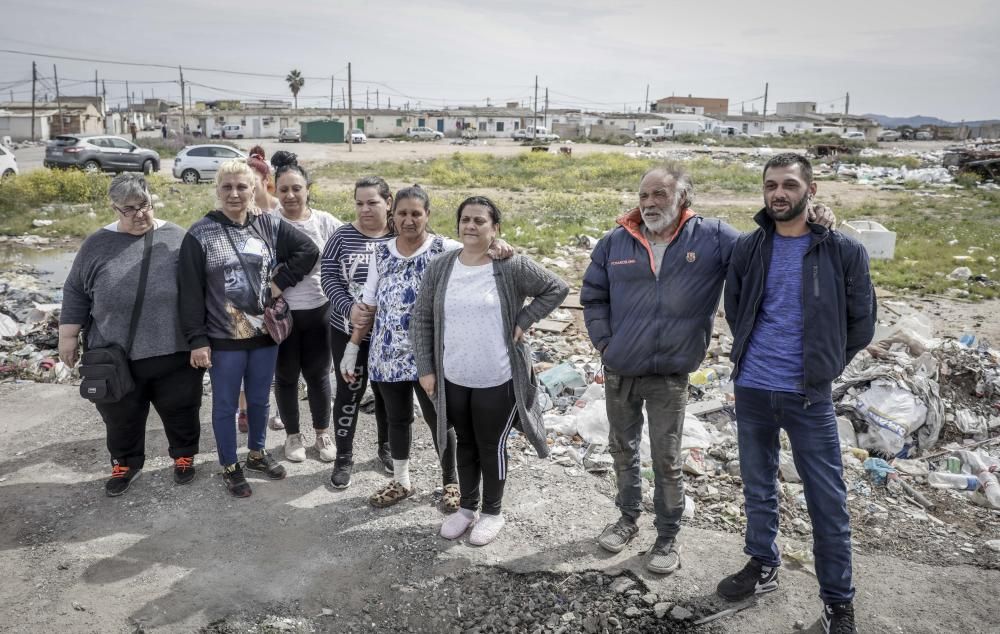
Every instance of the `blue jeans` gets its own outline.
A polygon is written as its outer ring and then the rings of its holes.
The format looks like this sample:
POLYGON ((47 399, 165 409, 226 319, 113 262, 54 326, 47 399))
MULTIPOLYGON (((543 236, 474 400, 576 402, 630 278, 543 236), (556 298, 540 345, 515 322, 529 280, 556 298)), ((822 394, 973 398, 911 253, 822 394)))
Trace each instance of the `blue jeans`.
POLYGON ((813 529, 813 551, 821 598, 826 603, 853 601, 850 529, 838 431, 833 404, 830 399, 806 406, 804 397, 798 394, 741 387, 737 385, 735 389, 741 476, 743 480, 747 520, 745 553, 767 566, 780 566, 780 554, 775 542, 778 533, 779 513, 779 498, 777 478, 779 462, 779 430, 784 428, 789 438, 795 466, 803 482, 805 498, 813 529))
POLYGON ((674 539, 678 533, 684 506, 684 486, 681 457, 681 441, 687 396, 688 376, 684 374, 630 377, 620 375, 605 367, 606 410, 609 420, 609 453, 613 456, 618 488, 616 503, 621 513, 637 520, 641 511, 642 498, 640 460, 640 446, 644 421, 642 412, 644 404, 648 414, 649 435, 655 484, 653 495, 655 515, 654 523, 659 538, 674 539))
POLYGON ((274 374, 278 350, 277 345, 248 350, 213 350, 211 356, 212 366, 209 370, 213 394, 212 421, 220 464, 224 466, 237 463, 237 445, 236 416, 239 405, 239 395, 242 384, 245 391, 249 431, 248 436, 248 449, 261 451, 265 445, 270 390, 274 374))

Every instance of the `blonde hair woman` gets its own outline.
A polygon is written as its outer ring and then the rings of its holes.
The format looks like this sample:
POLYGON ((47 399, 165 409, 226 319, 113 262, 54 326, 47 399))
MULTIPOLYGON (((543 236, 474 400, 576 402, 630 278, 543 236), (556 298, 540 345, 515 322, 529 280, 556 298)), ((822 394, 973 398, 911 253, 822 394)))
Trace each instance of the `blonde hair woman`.
POLYGON ((252 492, 237 458, 235 420, 241 383, 245 385, 249 424, 247 469, 261 472, 271 479, 285 478, 285 468, 264 451, 271 384, 278 347, 263 325, 264 309, 287 288, 296 285, 313 267, 319 254, 316 245, 308 237, 271 214, 256 215, 250 212, 258 180, 245 159, 234 159, 221 164, 215 180, 219 206, 191 226, 181 246, 178 268, 181 331, 192 349, 190 359, 192 367, 209 369, 213 391, 212 421, 224 480, 232 496, 247 497, 252 492))

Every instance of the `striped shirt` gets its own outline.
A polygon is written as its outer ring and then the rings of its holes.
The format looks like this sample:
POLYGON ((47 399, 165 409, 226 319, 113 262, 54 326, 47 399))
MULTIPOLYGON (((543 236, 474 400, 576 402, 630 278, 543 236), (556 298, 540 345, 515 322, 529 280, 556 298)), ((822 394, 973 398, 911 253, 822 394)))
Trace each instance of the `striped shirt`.
POLYGON ((354 303, 361 301, 365 283, 367 279, 370 258, 377 245, 394 237, 392 233, 376 238, 366 236, 356 229, 352 224, 348 223, 338 228, 326 243, 321 256, 321 283, 324 293, 331 301, 330 316, 330 324, 342 332, 351 334, 350 312, 354 303))

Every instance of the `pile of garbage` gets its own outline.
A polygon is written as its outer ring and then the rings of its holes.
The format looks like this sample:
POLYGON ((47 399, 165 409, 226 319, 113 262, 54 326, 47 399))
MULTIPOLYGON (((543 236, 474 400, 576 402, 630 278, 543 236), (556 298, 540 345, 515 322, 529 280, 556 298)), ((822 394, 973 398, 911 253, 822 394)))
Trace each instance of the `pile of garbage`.
POLYGON ((952 173, 946 168, 941 166, 909 169, 905 167, 875 167, 864 164, 842 163, 836 168, 836 177, 841 178, 854 178, 861 184, 879 185, 892 184, 901 184, 907 182, 916 182, 929 185, 943 185, 952 183, 954 179, 952 173))
MULTIPOLYGON (((902 302, 882 301, 882 313, 895 322, 878 328, 874 343, 858 355, 835 384, 833 393, 851 512, 859 547, 884 548, 887 538, 909 558, 993 565, 1000 563, 1000 480, 1000 352, 971 334, 955 339, 935 339, 929 318, 902 302), (920 547, 923 537, 940 543, 944 553, 920 547), (912 530, 912 522, 928 524, 922 538, 912 530), (957 535, 963 545, 950 552, 957 535), (993 523, 984 521, 984 513, 994 516, 993 523)), ((692 525, 739 533, 745 523, 729 352, 732 344, 723 320, 718 319, 705 363, 689 377, 689 396, 682 437, 682 458, 687 487, 685 516, 692 525)), ((613 460, 607 448, 609 429, 601 364, 582 331, 533 339, 542 362, 535 364, 543 394, 544 421, 554 461, 576 476, 614 477, 613 460)), ((779 464, 781 529, 782 535, 806 539, 812 534, 803 487, 786 434, 782 431, 779 464)), ((640 447, 644 504, 651 512, 654 487, 648 431, 644 428, 640 447)), ((786 544, 784 558, 811 570, 811 551, 786 544)))
POLYGON ((58 317, 61 304, 61 291, 46 285, 31 266, 15 265, 0 273, 0 381, 15 380, 27 380, 52 383, 67 383, 73 380, 75 372, 58 360, 58 317))

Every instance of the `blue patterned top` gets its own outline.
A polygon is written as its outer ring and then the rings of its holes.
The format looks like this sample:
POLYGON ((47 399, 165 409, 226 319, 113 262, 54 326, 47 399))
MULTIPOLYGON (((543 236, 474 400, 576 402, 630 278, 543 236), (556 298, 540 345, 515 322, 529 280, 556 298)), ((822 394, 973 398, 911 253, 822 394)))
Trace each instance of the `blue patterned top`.
POLYGON ((418 376, 409 336, 409 330, 412 308, 420 291, 421 283, 429 261, 447 249, 444 238, 434 235, 429 248, 411 257, 401 257, 391 252, 387 242, 377 244, 372 258, 378 277, 378 286, 375 295, 375 303, 378 307, 373 325, 369 355, 369 368, 371 379, 377 382, 397 382, 416 381, 418 376))

